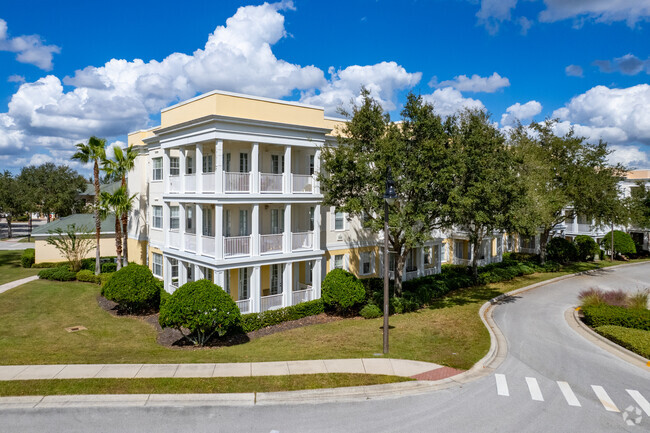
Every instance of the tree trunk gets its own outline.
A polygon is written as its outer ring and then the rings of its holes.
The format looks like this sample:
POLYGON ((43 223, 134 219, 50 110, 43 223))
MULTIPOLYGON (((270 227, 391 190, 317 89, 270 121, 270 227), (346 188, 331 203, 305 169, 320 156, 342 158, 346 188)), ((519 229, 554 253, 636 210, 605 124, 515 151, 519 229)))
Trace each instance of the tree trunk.
POLYGON ((395 269, 394 292, 394 296, 398 297, 402 297, 402 279, 404 271, 406 260, 409 251, 400 245, 396 248, 394 245, 394 251, 398 251, 401 252, 397 254, 397 260, 395 269))
POLYGON ((123 250, 123 265, 126 266, 128 265, 128 240, 127 242, 128 236, 128 215, 126 212, 121 215, 122 223, 122 228, 123 246, 122 244, 123 250))
POLYGON ((480 249, 482 243, 482 239, 477 236, 474 242, 472 242, 472 250, 473 254, 472 261, 472 277, 474 281, 478 281, 478 260, 480 249))
POLYGON ((99 214, 100 187, 99 182, 99 169, 98 162, 99 161, 95 160, 94 165, 94 187, 95 191, 94 204, 95 231, 96 249, 95 275, 99 275, 101 271, 101 256, 100 249, 101 227, 101 220, 99 214))
POLYGON ((115 220, 115 241, 116 245, 117 265, 117 270, 120 270, 122 266, 122 245, 121 228, 119 219, 116 215, 115 220))
POLYGON ((28 227, 28 242, 31 242, 32 223, 32 214, 33 213, 29 212, 28 227))
POLYGON ((6 220, 8 225, 8 238, 12 238, 13 237, 12 228, 12 216, 6 216, 6 220))
POLYGON ((540 262, 543 266, 546 262, 546 249, 548 242, 550 234, 550 229, 545 228, 541 234, 540 237, 540 262))

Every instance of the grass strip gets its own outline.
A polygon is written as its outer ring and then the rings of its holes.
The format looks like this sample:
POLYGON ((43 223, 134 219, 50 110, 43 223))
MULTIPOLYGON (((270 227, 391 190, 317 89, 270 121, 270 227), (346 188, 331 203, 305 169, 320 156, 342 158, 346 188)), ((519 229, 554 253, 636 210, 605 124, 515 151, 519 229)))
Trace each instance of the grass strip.
POLYGON ((39 272, 40 269, 32 268, 23 268, 20 263, 20 259, 23 252, 22 250, 10 250, 8 251, 0 251, 0 285, 16 280, 35 275, 39 272))
POLYGON ((0 396, 55 395, 98 394, 153 394, 220 393, 270 392, 383 384, 409 381, 414 379, 394 376, 377 375, 331 373, 333 374, 318 374, 250 377, 202 378, 145 378, 123 379, 61 379, 0 381, 0 396))
POLYGON ((621 346, 626 348, 646 358, 650 359, 650 331, 645 330, 628 328, 612 325, 605 325, 594 328, 597 333, 621 346))

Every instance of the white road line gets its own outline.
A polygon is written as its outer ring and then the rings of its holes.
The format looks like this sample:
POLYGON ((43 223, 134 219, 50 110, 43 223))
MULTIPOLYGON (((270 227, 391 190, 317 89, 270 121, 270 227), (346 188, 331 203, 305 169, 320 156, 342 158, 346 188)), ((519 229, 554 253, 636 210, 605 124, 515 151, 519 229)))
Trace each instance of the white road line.
POLYGON ((525 377, 530 392, 531 398, 536 401, 544 401, 539 385, 536 379, 531 377, 525 377))
POLYGON ((557 383, 568 404, 571 406, 582 407, 576 396, 567 382, 561 381, 557 381, 557 383))
POLYGON ((599 386, 591 385, 592 388, 598 398, 604 407, 607 411, 616 412, 620 412, 620 411, 606 392, 603 387, 599 386))
POLYGON ((495 374, 495 376, 497 387, 497 394, 503 396, 510 396, 507 383, 505 375, 501 374, 495 374))
POLYGON ((626 389, 626 390, 630 395, 646 414, 646 415, 650 417, 650 404, 643 396, 639 391, 626 389))

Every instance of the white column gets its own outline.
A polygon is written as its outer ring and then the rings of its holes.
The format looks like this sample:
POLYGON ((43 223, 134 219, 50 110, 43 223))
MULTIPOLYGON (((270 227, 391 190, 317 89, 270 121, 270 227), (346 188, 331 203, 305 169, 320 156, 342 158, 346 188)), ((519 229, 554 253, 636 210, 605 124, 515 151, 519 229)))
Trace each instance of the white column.
POLYGON ((251 193, 255 194, 260 192, 260 181, 259 158, 259 143, 252 143, 251 166, 251 193))
POLYGON ((163 154, 163 194, 169 194, 170 172, 170 149, 164 149, 163 154))
POLYGON ((179 268, 179 287, 187 283, 187 266, 185 262, 179 260, 178 262, 179 268))
POLYGON ((186 216, 186 207, 184 203, 179 203, 179 233, 180 245, 179 249, 183 251, 185 250, 185 240, 186 220, 185 222, 186 216))
POLYGON ((292 301, 292 278, 293 268, 292 263, 285 263, 283 273, 283 304, 282 302, 283 307, 290 306, 292 301))
POLYGON ((285 204, 284 221, 284 235, 283 239, 284 243, 284 252, 289 254, 292 250, 292 243, 291 220, 291 209, 292 205, 287 203, 285 204))
POLYGON ((253 266, 250 278, 250 312, 260 312, 261 304, 261 266, 253 266))
POLYGON ((313 299, 318 299, 321 297, 322 267, 322 259, 318 258, 319 259, 314 260, 315 263, 313 267, 312 274, 313 299))
POLYGON ((320 184, 317 179, 320 172, 320 166, 321 150, 317 149, 315 153, 314 164, 314 187, 313 189, 315 194, 320 194, 320 184))
POLYGON ((252 235, 251 237, 252 247, 251 251, 253 256, 260 256, 260 241, 259 218, 259 204, 255 203, 253 206, 251 222, 252 228, 252 235))
POLYGON ((314 239, 313 244, 314 242, 313 249, 318 251, 321 247, 321 207, 319 203, 314 209, 314 239))
POLYGON ((216 140, 215 149, 215 185, 216 193, 219 194, 224 192, 224 187, 223 183, 224 179, 223 170, 223 140, 216 140))
POLYGON ((222 260, 223 258, 223 205, 219 204, 215 204, 215 230, 214 234, 215 238, 215 256, 216 260, 222 260))
POLYGON ((169 242, 170 222, 170 206, 169 202, 163 201, 163 226, 164 246, 169 248, 169 242))
POLYGON ((284 173, 283 177, 284 189, 284 193, 291 193, 292 191, 291 165, 291 154, 292 146, 285 146, 284 151, 284 173))
POLYGON ((163 274, 164 290, 170 293, 171 285, 171 266, 169 258, 167 256, 163 256, 163 274))
POLYGON ((219 270, 215 270, 214 273, 214 283, 220 287, 225 290, 224 285, 225 282, 225 278, 224 273, 228 271, 219 270))
POLYGON ((202 183, 203 179, 203 144, 197 143, 195 147, 195 160, 196 158, 195 164, 196 170, 193 171, 196 173, 195 179, 195 183, 196 193, 199 194, 203 193, 203 187, 202 183))
POLYGON ((205 277, 202 266, 197 265, 193 265, 194 267, 194 277, 195 281, 197 281, 201 279, 204 279, 205 277))
POLYGON ((203 207, 199 204, 195 204, 195 221, 196 227, 195 225, 196 243, 196 251, 197 255, 202 255, 203 251, 202 245, 203 241, 203 207))
POLYGON ((180 194, 185 193, 185 185, 186 163, 186 151, 184 147, 180 147, 179 164, 179 170, 180 190, 180 194))
POLYGON ((424 248, 426 248, 427 247, 423 247, 419 249, 418 250, 418 266, 417 275, 420 276, 424 275, 424 248))

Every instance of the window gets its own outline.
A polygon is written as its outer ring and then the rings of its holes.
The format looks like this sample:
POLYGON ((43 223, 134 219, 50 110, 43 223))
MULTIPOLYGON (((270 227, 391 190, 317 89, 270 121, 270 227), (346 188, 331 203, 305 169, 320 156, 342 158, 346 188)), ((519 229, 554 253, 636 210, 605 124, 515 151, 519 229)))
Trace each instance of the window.
POLYGON ((432 263, 432 247, 424 247, 423 251, 424 255, 424 264, 427 265, 431 265, 432 263))
POLYGON ((202 172, 205 173, 210 173, 214 172, 213 161, 213 155, 211 154, 207 154, 209 155, 204 155, 202 158, 202 172))
POLYGON ((191 156, 187 156, 185 161, 186 165, 186 174, 193 174, 194 172, 194 164, 193 157, 191 156))
POLYGON ((223 163, 224 171, 226 172, 230 172, 231 170, 231 154, 229 153, 227 153, 223 155, 223 163))
POLYGON ((153 158, 153 169, 152 180, 154 181, 158 181, 163 179, 163 171, 162 158, 153 158))
POLYGON ((239 172, 243 173, 248 172, 249 172, 249 157, 248 153, 240 153, 240 163, 239 172))
POLYGON ((283 172, 283 164, 280 163, 280 156, 278 155, 271 155, 271 173, 276 174, 284 173, 283 172))
POLYGON ((310 155, 309 158, 309 174, 312 175, 314 174, 315 168, 315 155, 310 155))
POLYGON ((457 240, 455 241, 454 242, 454 257, 460 259, 465 259, 465 242, 461 240, 457 240))
POLYGON ((282 293, 282 269, 280 264, 271 265, 270 295, 274 295, 282 293))
POLYGON ((162 206, 152 206, 152 228, 156 228, 161 229, 162 227, 162 206))
POLYGON ((194 268, 194 265, 190 264, 186 266, 187 282, 191 282, 194 281, 194 276, 193 272, 194 268))
POLYGON ((170 209, 170 229, 174 230, 178 230, 179 228, 179 207, 177 206, 171 206, 170 209))
POLYGON ((271 234, 278 234, 282 232, 280 227, 279 220, 279 209, 271 209, 271 234))
POLYGON ((163 273, 163 259, 161 254, 153 253, 153 273, 155 276, 162 277, 163 273))
POLYGON ((362 275, 367 275, 371 273, 372 273, 372 261, 371 263, 372 253, 370 252, 362 252, 360 255, 360 270, 362 275))
POLYGON ((225 237, 230 237, 231 235, 231 213, 229 209, 225 209, 224 212, 224 227, 223 231, 225 237))
POLYGON ((416 253, 416 249, 412 248, 408 253, 407 255, 406 266, 406 271, 409 272, 417 270, 416 253))
POLYGON ((174 288, 179 286, 179 273, 178 260, 176 259, 170 258, 172 259, 169 259, 171 271, 171 284, 174 288))
POLYGON ((247 236, 249 235, 248 228, 248 210, 240 210, 239 213, 239 236, 247 236))
POLYGON ((202 236, 214 236, 213 229, 214 224, 213 223, 213 213, 211 208, 207 207, 202 209, 203 216, 202 221, 202 236))
POLYGON ((232 272, 228 269, 224 271, 224 285, 223 289, 226 293, 230 295, 230 272, 232 272))
POLYGON ((194 232, 193 223, 194 205, 189 205, 191 206, 186 206, 185 210, 186 216, 186 225, 185 229, 189 232, 194 232))
POLYGON ((179 157, 171 157, 170 160, 170 175, 174 176, 178 176, 180 173, 179 157))
POLYGON ((306 261, 308 262, 305 262, 305 280, 306 284, 311 285, 312 283, 313 267, 314 269, 314 262, 310 261, 306 261))
POLYGON ((213 269, 205 267, 204 266, 203 271, 204 279, 206 279, 211 282, 214 282, 214 273, 213 269))
POLYGON ((334 268, 337 269, 343 269, 343 260, 344 256, 342 255, 335 255, 334 258, 334 268))
POLYGON ((591 220, 586 217, 588 216, 584 215, 578 215, 578 224, 585 224, 583 225, 591 224, 591 220))
POLYGON ((238 290, 239 288, 238 300, 244 300, 249 298, 248 282, 248 268, 239 268, 239 285, 238 290))
POLYGON ((338 212, 338 210, 335 214, 335 219, 334 230, 343 230, 344 228, 344 213, 342 212, 338 212))
POLYGON ((315 207, 310 207, 309 213, 310 221, 310 231, 314 231, 314 226, 315 228, 314 221, 315 207))

